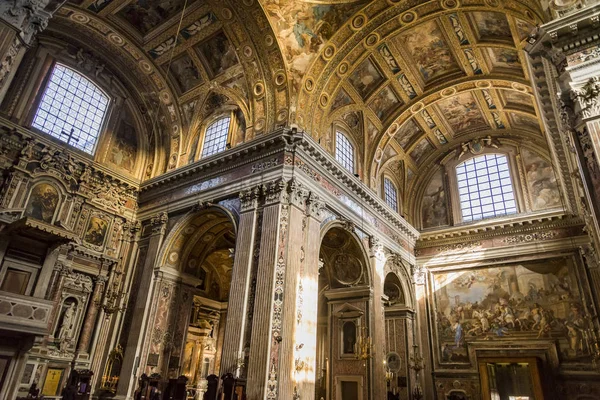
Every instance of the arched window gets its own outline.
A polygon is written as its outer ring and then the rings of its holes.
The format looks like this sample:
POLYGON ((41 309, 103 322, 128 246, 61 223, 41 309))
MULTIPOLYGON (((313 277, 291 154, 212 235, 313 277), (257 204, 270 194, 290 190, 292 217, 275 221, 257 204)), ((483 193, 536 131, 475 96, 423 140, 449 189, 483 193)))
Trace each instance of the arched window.
POLYGON ((202 158, 224 151, 227 147, 229 132, 231 121, 231 116, 227 116, 219 119, 210 124, 206 129, 203 143, 201 156, 202 158))
POLYGON ((338 162, 346 169, 350 172, 354 174, 354 147, 347 137, 342 133, 336 130, 336 143, 335 156, 338 162))
POLYGON ((384 180, 384 197, 387 204, 397 212, 398 210, 398 198, 396 186, 394 184, 387 176, 384 180))
POLYGON ((54 68, 33 120, 32 126, 89 154, 93 154, 108 110, 109 98, 97 85, 79 73, 61 64, 56 64, 54 68))
POLYGON ((462 216, 464 222, 516 213, 517 209, 507 157, 500 154, 488 154, 472 158, 458 165, 456 169, 462 216))

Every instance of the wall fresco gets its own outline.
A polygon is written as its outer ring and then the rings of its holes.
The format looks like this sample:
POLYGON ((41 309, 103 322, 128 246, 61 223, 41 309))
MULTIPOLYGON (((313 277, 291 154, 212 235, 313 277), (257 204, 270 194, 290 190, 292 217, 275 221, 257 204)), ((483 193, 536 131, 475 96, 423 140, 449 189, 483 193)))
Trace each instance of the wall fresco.
POLYGON ((564 359, 585 361, 589 359, 590 350, 587 333, 588 323, 581 301, 581 293, 570 261, 563 258, 507 265, 483 269, 474 269, 434 274, 434 299, 436 310, 436 326, 441 363, 469 363, 467 348, 472 340, 530 340, 551 338, 558 341, 560 356, 564 359))

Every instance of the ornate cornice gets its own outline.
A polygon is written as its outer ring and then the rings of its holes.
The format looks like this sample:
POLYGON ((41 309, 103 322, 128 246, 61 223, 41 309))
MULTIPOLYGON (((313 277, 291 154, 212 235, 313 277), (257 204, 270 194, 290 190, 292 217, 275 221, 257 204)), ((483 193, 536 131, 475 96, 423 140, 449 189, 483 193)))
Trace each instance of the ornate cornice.
MULTIPOLYGON (((403 219, 358 178, 340 166, 333 156, 320 146, 310 135, 296 129, 280 128, 274 132, 202 160, 152 179, 142 184, 140 191, 144 202, 177 188, 189 185, 191 180, 197 180, 199 176, 206 180, 220 175, 226 171, 230 171, 240 167, 250 165, 278 153, 283 154, 291 153, 300 156, 303 162, 330 178, 330 182, 335 185, 337 189, 343 189, 355 196, 355 201, 363 206, 370 207, 388 223, 405 234, 413 241, 419 237, 419 232, 403 219)), ((284 166, 273 163, 273 168, 284 166)))
POLYGON ((482 221, 478 223, 444 229, 428 233, 422 233, 417 245, 417 249, 425 248, 447 244, 460 242, 463 247, 468 248, 468 243, 464 242, 465 238, 469 238, 469 242, 501 236, 528 233, 538 231, 541 229, 554 229, 559 228, 583 226, 584 222, 579 216, 565 214, 562 212, 551 212, 549 213, 544 213, 513 215, 504 218, 493 220, 482 221))

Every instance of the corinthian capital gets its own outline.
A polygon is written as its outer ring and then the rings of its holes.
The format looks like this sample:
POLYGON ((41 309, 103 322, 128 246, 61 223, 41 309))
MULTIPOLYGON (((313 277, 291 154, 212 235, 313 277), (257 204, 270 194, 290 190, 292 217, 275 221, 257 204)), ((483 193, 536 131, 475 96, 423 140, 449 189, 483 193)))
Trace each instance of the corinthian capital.
POLYGON ((286 182, 282 180, 277 180, 263 185, 263 192, 265 196, 265 204, 270 204, 280 202, 287 202, 288 198, 288 195, 286 190, 287 186, 286 182))
POLYGON ((577 101, 578 110, 582 119, 585 119, 600 116, 600 77, 593 77, 583 84, 573 88, 571 95, 573 100, 577 101))
POLYGON ((309 196, 307 200, 307 214, 319 220, 322 218, 323 213, 324 205, 323 201, 321 201, 320 197, 313 192, 310 192, 309 196))
POLYGON ((241 212, 243 212, 255 209, 258 207, 258 200, 260 196, 260 191, 259 187, 253 187, 253 188, 240 192, 239 196, 241 203, 241 212))
POLYGON ((165 231, 168 220, 168 214, 165 212, 161 212, 151 219, 150 223, 152 227, 152 233, 155 234, 164 233, 165 231))
POLYGON ((302 209, 305 209, 306 201, 309 195, 309 192, 301 183, 294 179, 293 179, 288 182, 289 201, 293 204, 302 209))

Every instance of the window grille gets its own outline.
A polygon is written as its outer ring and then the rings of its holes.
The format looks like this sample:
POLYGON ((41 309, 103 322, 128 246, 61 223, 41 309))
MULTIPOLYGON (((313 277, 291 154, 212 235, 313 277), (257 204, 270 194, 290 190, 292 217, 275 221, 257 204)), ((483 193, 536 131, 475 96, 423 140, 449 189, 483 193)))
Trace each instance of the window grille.
POLYGON ((348 139, 344 134, 338 131, 336 134, 336 147, 335 156, 338 162, 346 169, 352 173, 354 173, 354 147, 348 139))
POLYGON ((229 129, 231 118, 229 117, 223 117, 209 125, 206 130, 204 140, 202 151, 202 158, 218 153, 226 149, 229 129))
POLYGON ((61 64, 56 64, 54 68, 33 120, 32 126, 52 136, 89 154, 93 154, 108 108, 109 98, 97 85, 79 73, 61 64))
POLYGON ((517 212, 516 204, 507 157, 499 154, 488 154, 472 158, 458 165, 456 169, 462 217, 465 222, 504 215, 512 214, 517 212))
POLYGON ((387 178, 384 178, 384 195, 386 203, 397 212, 398 210, 398 201, 397 190, 395 186, 391 180, 387 178))

